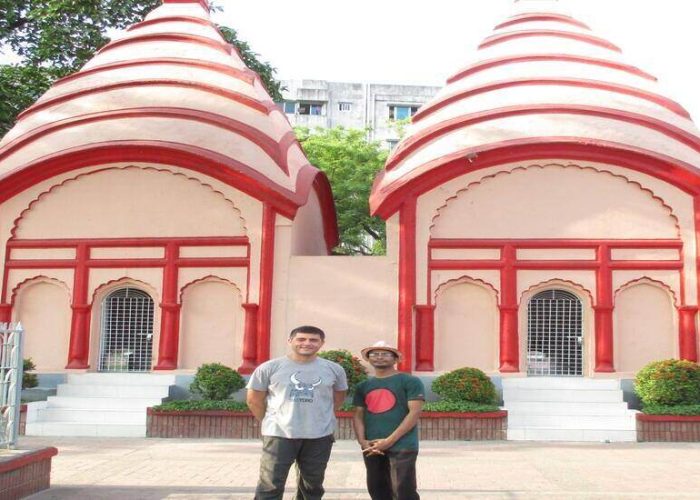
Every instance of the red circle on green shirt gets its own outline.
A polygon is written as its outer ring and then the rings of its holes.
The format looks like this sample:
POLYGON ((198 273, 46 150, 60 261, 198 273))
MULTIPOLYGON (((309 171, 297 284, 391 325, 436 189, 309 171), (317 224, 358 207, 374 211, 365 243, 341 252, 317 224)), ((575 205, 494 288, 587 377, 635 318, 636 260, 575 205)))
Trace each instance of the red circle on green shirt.
POLYGON ((374 389, 367 394, 365 398, 365 403, 368 411, 372 413, 382 413, 390 410, 396 405, 396 397, 390 390, 383 388, 378 389, 374 389))

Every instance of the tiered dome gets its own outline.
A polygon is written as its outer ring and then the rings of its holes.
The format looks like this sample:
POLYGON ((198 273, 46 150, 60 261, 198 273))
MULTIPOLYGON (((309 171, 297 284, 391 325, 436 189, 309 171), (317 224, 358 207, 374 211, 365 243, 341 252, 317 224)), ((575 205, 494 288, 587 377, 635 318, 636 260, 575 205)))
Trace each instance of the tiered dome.
MULTIPOLYGON (((279 212, 291 217, 305 201, 312 186, 316 189, 327 214, 333 212, 330 188, 324 175, 308 163, 286 118, 267 94, 257 74, 247 68, 234 48, 226 42, 210 19, 206 0, 165 0, 162 5, 105 47, 80 71, 60 80, 31 107, 21 114, 18 122, 0 144, 0 181, 27 170, 60 171, 69 163, 85 166, 125 161, 162 162, 203 171, 235 186, 257 198, 272 203, 279 212)), ((19 176, 14 184, 23 184, 19 176)))
POLYGON ((570 158, 593 159, 597 154, 601 161, 613 154, 629 162, 655 160, 677 180, 697 177, 700 164, 700 134, 684 107, 660 93, 655 77, 624 62, 617 46, 594 35, 586 25, 558 11, 556 2, 520 1, 515 4, 519 12, 502 23, 479 45, 478 59, 449 78, 445 87, 414 116, 406 138, 398 145, 375 181, 370 203, 373 212, 386 218, 396 211, 405 197, 418 195, 449 179, 473 169, 504 162, 536 158, 570 158))

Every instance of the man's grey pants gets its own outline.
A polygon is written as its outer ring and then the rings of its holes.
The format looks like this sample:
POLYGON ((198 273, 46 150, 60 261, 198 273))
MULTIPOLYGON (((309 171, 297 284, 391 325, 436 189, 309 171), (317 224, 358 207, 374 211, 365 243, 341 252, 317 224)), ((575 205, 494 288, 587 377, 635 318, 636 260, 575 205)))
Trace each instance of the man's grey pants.
POLYGON ((287 478, 291 465, 296 461, 297 469, 297 500, 314 500, 321 499, 324 493, 323 484, 326 466, 329 460, 334 439, 333 435, 313 439, 291 439, 268 436, 263 436, 263 448, 260 469, 260 476, 255 495, 255 500, 265 500, 282 499, 287 478))

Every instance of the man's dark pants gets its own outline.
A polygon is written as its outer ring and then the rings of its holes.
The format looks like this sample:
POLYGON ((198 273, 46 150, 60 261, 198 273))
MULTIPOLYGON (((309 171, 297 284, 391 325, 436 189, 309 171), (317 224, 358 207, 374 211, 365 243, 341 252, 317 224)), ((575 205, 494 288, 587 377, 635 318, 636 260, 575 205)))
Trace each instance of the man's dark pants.
POLYGON ((263 436, 263 448, 260 469, 260 476, 255 495, 255 500, 263 500, 282 499, 285 485, 291 465, 296 461, 297 469, 297 500, 314 500, 321 499, 324 493, 323 483, 326 467, 329 460, 334 439, 332 435, 314 439, 291 439, 268 436, 263 436))
POLYGON ((401 450, 399 451, 386 451, 384 455, 378 455, 364 456, 367 473, 367 487, 372 500, 416 500, 420 498, 417 492, 416 469, 417 450, 401 450))

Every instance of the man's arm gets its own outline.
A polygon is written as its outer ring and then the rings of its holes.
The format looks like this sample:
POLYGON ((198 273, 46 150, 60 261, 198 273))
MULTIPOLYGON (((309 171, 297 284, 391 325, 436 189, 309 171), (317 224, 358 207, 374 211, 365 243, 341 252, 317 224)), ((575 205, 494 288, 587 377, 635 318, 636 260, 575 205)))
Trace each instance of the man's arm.
POLYGON ((356 405, 353 415, 353 419, 352 423, 356 438, 360 446, 363 451, 370 447, 370 444, 367 440, 365 435, 364 414, 364 408, 356 405))
POLYGON ((408 403, 409 412, 398 427, 386 438, 373 441, 371 449, 380 452, 384 451, 390 448, 404 435, 412 429, 417 424, 424 404, 424 400, 409 400, 408 403))
POLYGON ((246 403, 248 407, 258 421, 262 421, 266 411, 266 405, 267 391, 259 391, 251 389, 247 389, 246 403))
POLYGON ((339 411, 345 401, 346 397, 347 391, 343 390, 344 391, 334 391, 333 400, 334 398, 334 411, 339 411))

